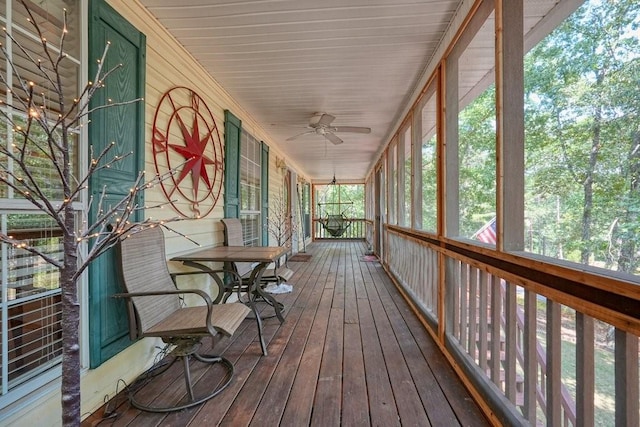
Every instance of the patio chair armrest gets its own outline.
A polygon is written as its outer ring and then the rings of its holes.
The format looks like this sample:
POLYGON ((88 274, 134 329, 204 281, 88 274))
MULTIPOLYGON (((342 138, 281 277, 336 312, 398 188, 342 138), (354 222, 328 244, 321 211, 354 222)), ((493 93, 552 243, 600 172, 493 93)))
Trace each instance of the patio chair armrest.
MULTIPOLYGON (((128 299, 127 303, 130 317, 130 323, 133 321, 134 309, 133 310, 132 298, 137 297, 159 296, 177 294, 175 295, 186 294, 195 294, 200 296, 205 302, 207 306, 206 326, 208 331, 211 336, 215 336, 215 330, 211 324, 212 318, 212 312, 213 302, 207 293, 198 289, 183 289, 185 290, 176 289, 174 290, 152 291, 144 292, 122 293, 118 293, 111 296, 114 298, 128 299)), ((138 329, 136 323, 130 324, 130 330, 138 329), (134 324, 136 327, 132 328, 134 324)), ((134 339, 142 337, 139 335, 135 336, 130 332, 130 337, 134 339)))
POLYGON ((216 282, 219 291, 218 294, 213 302, 216 304, 220 302, 224 294, 228 290, 238 286, 230 286, 225 284, 218 274, 219 273, 223 273, 232 276, 232 283, 238 284, 242 284, 242 278, 235 270, 227 269, 208 269, 192 266, 199 269, 191 271, 179 272, 170 273, 173 283, 177 286, 176 278, 180 276, 203 274, 208 274, 216 282))
POLYGON ((207 311, 205 319, 205 323, 208 333, 213 337, 218 332, 218 328, 213 323, 213 306, 215 305, 210 296, 204 291, 197 289, 186 289, 184 290, 177 290, 155 291, 131 293, 121 293, 115 294, 111 297, 118 298, 124 298, 129 299, 129 304, 131 298, 137 297, 169 295, 174 294, 196 294, 203 298, 206 303, 207 311))
POLYGON ((151 296, 158 296, 176 294, 196 294, 203 298, 208 306, 214 304, 210 296, 205 292, 201 290, 197 289, 177 289, 175 290, 153 291, 146 292, 126 293, 118 293, 111 296, 114 298, 127 298, 151 296))

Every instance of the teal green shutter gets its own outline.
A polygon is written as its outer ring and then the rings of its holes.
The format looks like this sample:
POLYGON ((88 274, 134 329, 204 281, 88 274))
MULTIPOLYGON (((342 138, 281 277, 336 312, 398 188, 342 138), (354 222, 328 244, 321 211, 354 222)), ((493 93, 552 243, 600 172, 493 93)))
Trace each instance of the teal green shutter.
POLYGON ((225 128, 224 132, 225 144, 225 169, 224 178, 225 182, 224 197, 224 215, 228 218, 239 218, 240 210, 240 151, 241 121, 228 110, 225 110, 225 128))
POLYGON ((262 246, 269 246, 269 235, 267 226, 269 202, 268 198, 269 192, 269 146, 263 142, 261 142, 261 191, 262 213, 262 246))
MULTIPOLYGON (((96 73, 99 60, 108 41, 110 45, 103 69, 108 70, 119 64, 124 65, 105 81, 105 86, 97 91, 91 102, 91 108, 108 104, 109 99, 116 101, 127 101, 145 97, 145 57, 146 37, 125 20, 103 0, 91 0, 89 4, 89 75, 92 80, 96 73)), ((101 170, 92 176, 89 185, 89 191, 94 200, 89 215, 90 220, 96 217, 98 201, 104 188, 106 205, 119 201, 126 195, 138 176, 138 172, 144 168, 144 101, 97 110, 91 114, 88 135, 95 156, 113 141, 117 142, 108 157, 133 153, 110 168, 101 170)), ((113 249, 94 261, 89 268, 89 296, 90 368, 96 367, 129 345, 127 312, 123 301, 111 298, 112 294, 122 290, 113 249)), ((145 204, 141 198, 139 205, 145 204)), ((134 220, 142 219, 137 215, 134 220)))

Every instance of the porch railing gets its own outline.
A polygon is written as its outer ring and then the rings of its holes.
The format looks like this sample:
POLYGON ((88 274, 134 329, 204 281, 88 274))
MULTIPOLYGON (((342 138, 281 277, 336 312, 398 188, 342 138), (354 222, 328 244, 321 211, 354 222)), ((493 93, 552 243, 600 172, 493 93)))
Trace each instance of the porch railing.
POLYGON ((324 227, 320 219, 315 217, 313 220, 313 228, 314 232, 313 237, 315 239, 365 239, 366 235, 366 220, 362 218, 346 218, 344 222, 349 224, 341 236, 332 236, 324 227))
POLYGON ((444 241, 394 226, 386 226, 386 243, 384 265, 425 319, 429 330, 449 355, 456 360, 456 370, 478 391, 486 406, 506 425, 636 425, 639 414, 638 341, 637 329, 625 330, 627 322, 619 322, 617 328, 604 320, 614 321, 621 316, 612 311, 611 303, 619 303, 626 315, 638 315, 637 310, 631 312, 628 307, 639 307, 628 295, 639 295, 632 285, 597 289, 575 282, 568 269, 536 262, 519 261, 519 256, 512 257, 462 242, 444 241))

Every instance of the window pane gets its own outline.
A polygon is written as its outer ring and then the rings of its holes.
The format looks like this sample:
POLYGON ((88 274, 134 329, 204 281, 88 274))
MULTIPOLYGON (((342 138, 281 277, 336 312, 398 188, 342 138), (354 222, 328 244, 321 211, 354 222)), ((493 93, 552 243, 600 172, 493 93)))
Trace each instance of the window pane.
POLYGON ((459 58, 459 114, 458 119, 459 181, 459 206, 460 236, 476 239, 479 230, 495 216, 496 193, 495 191, 496 169, 495 155, 496 121, 494 74, 494 13, 492 12, 459 58))
MULTIPOLYGON (((62 34, 63 24, 63 12, 66 8, 67 18, 67 33, 64 43, 64 52, 75 58, 79 58, 80 54, 80 2, 77 0, 41 0, 36 2, 32 1, 27 2, 32 14, 35 19, 48 43, 58 51, 60 46, 60 39, 62 34)), ((25 9, 18 0, 12 0, 12 9, 14 26, 31 32, 31 25, 27 22, 28 16, 25 9)), ((4 5, 5 1, 2 2, 0 13, 4 14, 4 5)))
MULTIPOLYGON (((59 271, 39 257, 22 249, 2 243, 2 262, 0 266, 0 276, 2 280, 2 291, 3 299, 0 304, 1 310, 7 312, 7 322, 0 325, 3 338, 2 343, 8 354, 7 376, 9 389, 36 375, 40 372, 60 362, 61 348, 61 309, 59 271)), ((2 231, 15 238, 57 260, 61 260, 63 256, 61 231, 55 227, 51 219, 43 215, 21 214, 0 215, 3 225, 2 231)))
MULTIPOLYGON (((13 152, 17 154, 21 150, 25 147, 25 163, 30 175, 32 175, 37 185, 46 196, 53 200, 60 200, 64 199, 61 184, 61 180, 57 170, 52 167, 52 162, 48 145, 48 138, 46 133, 38 126, 32 126, 29 135, 28 141, 18 132, 13 132, 12 138, 13 152)), ((72 134, 68 136, 71 149, 71 162, 76 172, 77 170, 77 135, 72 134)), ((28 177, 14 161, 12 169, 16 178, 21 179, 25 182, 28 182, 28 177)), ((14 127, 24 128, 26 123, 23 117, 18 117, 14 116, 14 127)), ((13 198, 24 198, 23 194, 19 192, 13 192, 13 198)), ((56 132, 53 136, 54 140, 60 141, 60 134, 56 132)), ((24 186, 21 191, 29 191, 24 186)), ((28 186, 34 188, 33 183, 28 186)))
POLYGON ((252 135, 243 130, 241 136, 240 181, 240 218, 243 224, 244 242, 246 246, 259 246, 261 241, 261 144, 252 135))
POLYGON ((526 251, 637 275, 640 262, 640 216, 640 93, 638 82, 640 78, 640 3, 631 1, 607 2, 592 0, 586 2, 532 49, 525 57, 526 159, 525 184, 525 213, 527 220, 525 234, 526 251))
MULTIPOLYGON (((27 115, 33 113, 44 114, 52 121, 57 119, 61 109, 56 92, 48 78, 43 77, 42 73, 30 58, 41 59, 41 68, 53 79, 52 66, 48 64, 40 40, 26 20, 24 8, 18 1, 12 1, 14 24, 11 28, 15 43, 7 38, 6 44, 12 44, 12 57, 0 62, 0 70, 6 77, 12 89, 7 100, 6 90, 0 91, 3 97, 12 107, 10 111, 11 120, 4 119, 0 129, 0 144, 10 148, 16 156, 21 150, 25 152, 25 163, 37 184, 46 196, 53 199, 62 199, 60 179, 53 166, 54 160, 60 164, 60 154, 49 147, 51 140, 60 145, 62 137, 61 132, 53 132, 49 135, 34 119, 28 128, 30 138, 26 139, 22 133, 27 127, 27 115), (34 82, 33 98, 30 102, 26 82, 34 82)), ((35 18, 47 40, 52 55, 57 55, 57 48, 62 30, 62 9, 66 6, 69 14, 68 38, 65 42, 65 52, 72 54, 60 62, 59 70, 64 96, 64 107, 66 111, 73 105, 73 101, 78 95, 79 69, 79 61, 72 57, 80 52, 79 27, 79 5, 77 1, 52 1, 30 3, 35 18)), ((27 179, 16 162, 10 163, 4 155, 0 160, 2 167, 15 174, 16 179, 27 179)), ((34 184, 30 183, 29 188, 24 187, 14 193, 3 186, 0 190, 0 197, 13 198, 23 198, 22 191, 33 191, 34 184)), ((77 173, 77 135, 72 134, 70 138, 73 172, 77 173)), ((0 8, 0 14, 4 14, 5 8, 3 4, 0 8)))

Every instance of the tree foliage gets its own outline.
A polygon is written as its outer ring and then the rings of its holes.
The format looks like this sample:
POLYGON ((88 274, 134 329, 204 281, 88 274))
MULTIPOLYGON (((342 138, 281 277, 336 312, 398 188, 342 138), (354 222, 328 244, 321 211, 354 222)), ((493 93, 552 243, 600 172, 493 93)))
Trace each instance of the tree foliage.
POLYGON ((638 267, 638 211, 640 204, 637 182, 640 97, 637 90, 640 77, 639 3, 631 1, 591 1, 584 4, 532 50, 525 58, 526 158, 526 215, 530 225, 528 250, 588 264, 595 264, 634 273, 638 267))

